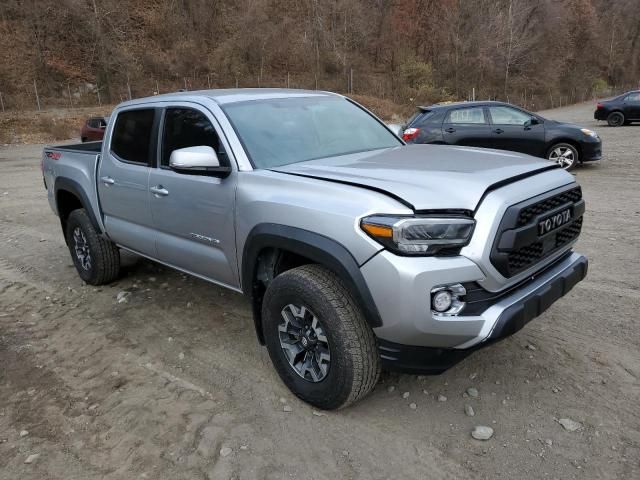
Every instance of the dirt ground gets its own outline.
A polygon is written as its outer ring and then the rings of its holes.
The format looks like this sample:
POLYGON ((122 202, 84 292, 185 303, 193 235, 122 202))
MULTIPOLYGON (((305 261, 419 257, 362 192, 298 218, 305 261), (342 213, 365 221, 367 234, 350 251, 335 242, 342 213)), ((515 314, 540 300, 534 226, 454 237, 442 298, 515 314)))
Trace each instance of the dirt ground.
POLYGON ((604 141, 604 161, 575 171, 587 201, 586 224, 576 249, 590 258, 589 277, 542 316, 514 336, 477 353, 441 376, 427 377, 385 374, 373 394, 353 407, 337 412, 317 412, 291 395, 273 371, 267 353, 255 339, 249 305, 242 296, 141 259, 127 257, 123 277, 115 284, 99 288, 87 287, 75 273, 58 224, 47 203, 39 166, 41 145, 0 147, 0 479, 340 479, 347 478, 380 479, 474 478, 625 479, 640 478, 640 259, 640 125, 612 129, 592 121, 592 103, 548 112, 548 117, 574 121, 597 129, 604 141), (484 443, 470 438, 475 425, 492 426, 495 436, 484 443), (580 423, 576 431, 567 431, 558 421, 567 418, 580 423), (125 304, 115 301, 120 291, 132 292, 125 304), (471 399, 464 391, 476 387, 480 396, 471 399), (465 405, 473 406, 475 417, 465 416, 465 405))

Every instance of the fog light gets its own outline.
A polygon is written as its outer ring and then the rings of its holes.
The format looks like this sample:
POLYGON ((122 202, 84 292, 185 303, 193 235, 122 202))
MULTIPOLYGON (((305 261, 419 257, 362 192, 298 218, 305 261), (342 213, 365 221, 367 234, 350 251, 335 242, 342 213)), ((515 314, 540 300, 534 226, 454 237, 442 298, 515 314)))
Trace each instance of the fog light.
POLYGON ((441 290, 433 295, 432 302, 432 306, 434 310, 440 313, 445 312, 450 309, 453 300, 451 292, 448 290, 441 290))
POLYGON ((466 290, 462 284, 451 284, 436 287, 431 290, 431 308, 433 314, 447 316, 453 316, 459 314, 464 308, 466 304, 463 297, 466 295, 466 290))

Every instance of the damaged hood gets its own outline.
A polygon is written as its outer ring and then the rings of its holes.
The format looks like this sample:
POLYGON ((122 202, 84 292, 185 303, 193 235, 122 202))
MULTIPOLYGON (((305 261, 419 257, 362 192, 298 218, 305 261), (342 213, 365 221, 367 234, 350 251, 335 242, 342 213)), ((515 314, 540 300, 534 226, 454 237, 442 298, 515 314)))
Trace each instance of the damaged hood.
POLYGON ((474 210, 488 189, 553 168, 560 168, 554 163, 516 152, 456 146, 432 145, 410 145, 389 149, 358 153, 301 162, 270 169, 277 172, 360 186, 385 193, 400 200, 415 210, 450 209, 474 210))

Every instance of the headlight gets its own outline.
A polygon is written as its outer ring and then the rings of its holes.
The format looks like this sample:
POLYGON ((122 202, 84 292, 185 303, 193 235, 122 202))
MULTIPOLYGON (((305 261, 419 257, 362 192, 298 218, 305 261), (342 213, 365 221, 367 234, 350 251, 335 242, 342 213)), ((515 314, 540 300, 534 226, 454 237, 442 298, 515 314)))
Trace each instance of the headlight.
POLYGON ((394 252, 405 255, 434 255, 445 250, 451 253, 456 253, 463 246, 469 242, 475 223, 472 219, 456 216, 440 216, 436 217, 422 216, 396 216, 374 215, 362 219, 360 224, 363 231, 380 243, 394 252), (451 252, 452 248, 456 252, 451 252))
POLYGON ((591 130, 582 128, 584 129, 581 129, 581 132, 588 136, 590 136, 596 138, 598 137, 597 133, 591 130))

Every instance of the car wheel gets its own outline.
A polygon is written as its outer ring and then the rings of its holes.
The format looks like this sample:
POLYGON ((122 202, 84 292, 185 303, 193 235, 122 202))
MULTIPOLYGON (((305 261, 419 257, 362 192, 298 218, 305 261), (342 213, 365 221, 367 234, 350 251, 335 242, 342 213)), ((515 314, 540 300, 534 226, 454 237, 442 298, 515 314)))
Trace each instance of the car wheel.
POLYGON ((94 228, 88 215, 83 208, 72 211, 67 220, 66 231, 66 240, 76 269, 80 277, 87 283, 93 285, 100 285, 108 283, 116 279, 119 273, 120 263, 120 256, 119 251, 115 244, 101 237, 94 228))
POLYGON ((368 394, 376 386, 380 373, 380 362, 375 337, 362 312, 339 277, 329 270, 318 265, 306 265, 285 272, 275 278, 269 285, 265 294, 262 308, 263 328, 267 349, 274 366, 282 380, 293 393, 303 400, 319 408, 328 410, 346 407, 368 394))
POLYGON ((625 120, 624 115, 620 112, 613 112, 608 115, 607 120, 608 125, 612 127, 622 126, 625 122, 625 120))
POLYGON ((579 159, 577 149, 573 145, 565 143, 560 143, 551 147, 547 156, 548 159, 557 163, 566 170, 570 170, 578 163, 579 159))

